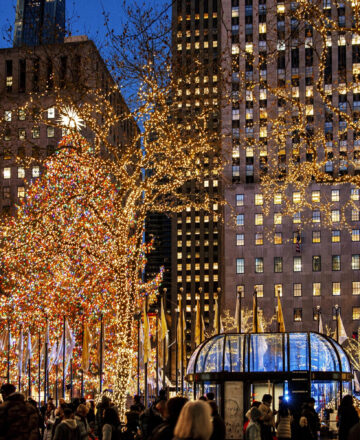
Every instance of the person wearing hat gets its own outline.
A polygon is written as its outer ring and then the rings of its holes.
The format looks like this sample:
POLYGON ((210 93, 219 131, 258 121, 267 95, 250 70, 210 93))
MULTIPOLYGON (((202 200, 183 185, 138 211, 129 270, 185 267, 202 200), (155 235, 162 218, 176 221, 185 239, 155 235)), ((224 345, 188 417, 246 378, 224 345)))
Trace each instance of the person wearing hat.
POLYGON ((3 398, 3 402, 0 406, 0 440, 5 440, 9 439, 16 440, 39 440, 39 419, 37 410, 33 405, 26 401, 23 394, 16 392, 15 386, 11 384, 3 384, 0 390, 3 398))
POLYGON ((261 412, 258 408, 254 407, 252 407, 249 414, 250 421, 246 429, 245 434, 245 440, 261 440, 261 428, 259 422, 259 421, 261 417, 261 412))

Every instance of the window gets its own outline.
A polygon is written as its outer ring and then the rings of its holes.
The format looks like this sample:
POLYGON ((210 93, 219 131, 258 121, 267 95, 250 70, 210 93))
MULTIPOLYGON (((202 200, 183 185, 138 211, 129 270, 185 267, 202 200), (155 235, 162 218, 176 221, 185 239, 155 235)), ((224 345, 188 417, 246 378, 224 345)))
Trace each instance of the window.
POLYGON ((17 189, 17 196, 20 200, 21 199, 25 197, 25 187, 23 186, 19 186, 17 189))
POLYGON ((340 271, 341 269, 341 262, 340 255, 333 255, 332 258, 332 270, 335 271, 340 271))
POLYGON ((245 289, 243 284, 239 285, 238 286, 237 284, 236 289, 237 294, 240 294, 241 298, 244 298, 244 291, 245 289))
POLYGON ((274 244, 277 245, 282 244, 282 233, 280 232, 275 232, 274 237, 274 244))
POLYGON ((321 232, 319 231, 312 231, 312 243, 320 243, 321 241, 321 232))
POLYGON ((3 199, 7 200, 10 199, 10 187, 3 187, 3 199))
POLYGON ((335 296, 340 296, 341 292, 341 289, 340 282, 333 282, 332 285, 332 295, 335 296))
POLYGON ((274 204, 277 205, 281 205, 282 201, 282 194, 280 193, 276 193, 274 196, 274 204))
POLYGON ((352 241, 360 241, 360 230, 358 229, 353 229, 352 232, 352 241))
POLYGON ((236 273, 239 274, 243 274, 244 272, 244 258, 237 258, 236 261, 236 273))
POLYGON ((259 258, 255 258, 255 272, 258 273, 262 273, 264 268, 263 259, 262 257, 257 257, 259 258))
POLYGON ((297 191, 295 193, 294 191, 292 195, 293 201, 293 203, 300 203, 301 201, 301 193, 297 191))
POLYGON ((255 205, 263 205, 263 195, 261 194, 255 194, 255 205))
POLYGON ((50 120, 51 119, 55 118, 55 108, 53 107, 49 108, 48 108, 47 112, 47 116, 50 120))
POLYGON ((3 169, 3 175, 4 179, 10 179, 11 177, 11 168, 9 167, 7 167, 3 169))
POLYGON ((244 224, 244 214, 238 214, 236 217, 236 225, 239 226, 243 226, 244 224))
POLYGON ((301 257, 297 256, 299 257, 293 257, 293 271, 296 272, 301 272, 302 268, 302 262, 301 257))
POLYGON ((236 245, 239 246, 244 246, 244 234, 236 234, 236 245))
POLYGON ((351 264, 352 270, 360 270, 360 255, 356 254, 357 255, 352 255, 352 260, 351 264))
POLYGON ((18 167, 18 178, 25 178, 25 169, 22 167, 18 167))
POLYGON ((256 233, 255 236, 255 245, 263 245, 263 233, 256 233))
POLYGON ((21 109, 19 109, 18 112, 18 118, 20 121, 24 121, 26 118, 26 114, 25 110, 21 109))
POLYGON ((331 218, 332 222, 339 222, 340 220, 340 210, 332 210, 331 213, 331 218))
POLYGON ((254 293, 256 290, 257 296, 257 297, 261 297, 265 296, 263 294, 263 284, 256 284, 258 285, 254 285, 254 293))
POLYGON ((352 294, 355 295, 360 295, 360 282, 357 281, 353 281, 352 284, 352 294))
POLYGON ((55 128, 51 126, 48 126, 47 129, 47 137, 49 138, 53 138, 55 135, 55 128))
POLYGON ((281 225, 282 223, 282 214, 280 213, 274 213, 274 224, 277 225, 281 225))
POLYGON ((352 319, 355 320, 360 320, 360 307, 355 306, 355 307, 352 308, 352 319))
POLYGON ((294 321, 297 322, 301 322, 302 320, 302 308, 295 308, 293 313, 294 321))
POLYGON ((19 140, 25 140, 26 138, 26 130, 22 128, 18 129, 18 136, 19 140))
POLYGON ((317 191, 312 191, 312 202, 320 202, 320 191, 316 190, 317 191))
POLYGON ((331 201, 336 202, 340 201, 339 200, 339 190, 337 189, 333 189, 331 192, 331 201))
POLYGON ((294 224, 301 223, 301 214, 302 213, 298 212, 294 214, 293 217, 293 222, 294 224))
POLYGON ((315 271, 321 271, 321 256, 313 256, 312 259, 312 270, 315 271))
POLYGON ((255 214, 255 225, 263 225, 263 214, 255 214))
POLYGON ((283 261, 282 257, 274 257, 274 272, 277 273, 281 273, 283 270, 283 261))
POLYGON ((352 209, 351 214, 351 221, 359 221, 360 217, 359 216, 359 210, 357 209, 352 209))
POLYGON ((320 282, 316 282, 314 283, 313 284, 313 296, 320 296, 321 294, 321 284, 320 282))
POLYGON ((313 210, 312 213, 312 222, 315 223, 319 223, 320 221, 320 210, 313 210))
POLYGON ((236 194, 236 206, 243 206, 244 204, 244 194, 236 194))
POLYGON ((340 230, 332 230, 332 242, 340 242, 340 230))
POLYGON ((358 188, 354 188, 352 189, 351 190, 351 199, 355 201, 359 201, 359 190, 358 188))
POLYGON ((34 166, 32 169, 32 177, 34 177, 35 178, 40 176, 40 167, 38 166, 34 166))
POLYGON ((40 128, 38 127, 33 127, 32 130, 32 136, 34 139, 39 138, 40 138, 40 128))
POLYGON ((293 286, 293 294, 295 297, 299 297, 302 296, 302 284, 300 283, 294 283, 293 286))
POLYGON ((283 295, 283 293, 282 284, 275 284, 274 287, 274 296, 277 297, 279 295, 281 298, 283 295))
POLYGON ((11 122, 12 120, 12 111, 10 110, 5 110, 4 114, 4 118, 6 122, 11 122))

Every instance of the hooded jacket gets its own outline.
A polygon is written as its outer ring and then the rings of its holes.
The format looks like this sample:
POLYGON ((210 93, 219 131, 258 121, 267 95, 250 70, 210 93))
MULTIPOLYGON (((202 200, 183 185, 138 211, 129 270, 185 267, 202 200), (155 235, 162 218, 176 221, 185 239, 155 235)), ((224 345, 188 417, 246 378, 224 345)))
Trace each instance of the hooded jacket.
POLYGON ((35 407, 26 401, 22 393, 15 392, 6 397, 4 402, 0 406, 0 440, 39 440, 39 418, 38 413, 35 407))
POLYGON ((79 427, 77 425, 76 420, 72 419, 65 419, 56 427, 55 434, 53 440, 81 440, 81 436, 79 427))

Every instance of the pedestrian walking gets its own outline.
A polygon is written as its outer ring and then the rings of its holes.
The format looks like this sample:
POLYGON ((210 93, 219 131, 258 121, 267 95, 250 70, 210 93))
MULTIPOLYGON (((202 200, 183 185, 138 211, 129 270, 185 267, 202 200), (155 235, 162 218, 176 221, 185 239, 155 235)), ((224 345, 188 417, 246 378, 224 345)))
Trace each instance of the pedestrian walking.
POLYGON ((252 407, 249 414, 249 423, 247 426, 245 433, 245 440, 262 440, 261 433, 260 419, 262 415, 261 411, 256 407, 252 407))
POLYGON ((209 440, 211 436, 213 429, 211 418, 211 408, 207 402, 198 400, 196 401, 191 401, 186 403, 182 409, 177 423, 174 430, 174 440, 209 440))
POLYGON ((80 404, 77 409, 76 413, 75 418, 77 424, 80 429, 80 436, 81 440, 89 440, 89 435, 91 431, 87 418, 88 409, 85 404, 80 404))
POLYGON ((110 407, 105 409, 104 414, 103 421, 102 436, 102 440, 121 440, 121 429, 120 420, 117 412, 114 408, 110 407))
POLYGON ((357 412, 353 404, 353 397, 350 395, 345 395, 342 399, 340 405, 338 409, 338 414, 339 436, 339 440, 348 440, 349 433, 351 428, 359 422, 359 417, 357 412))
POLYGON ((318 438, 318 433, 320 429, 320 420, 318 415, 315 410, 315 398, 309 398, 308 402, 304 404, 299 423, 300 428, 300 432, 299 432, 301 440, 313 440, 318 438))
POLYGON ((275 428, 275 420, 274 416, 277 413, 271 410, 272 396, 269 394, 263 394, 262 402, 258 408, 261 413, 261 419, 260 417, 261 425, 261 436, 262 440, 273 440, 273 432, 275 428))
POLYGON ((52 436, 52 432, 55 421, 55 406, 52 402, 48 402, 45 413, 44 424, 45 422, 45 429, 44 433, 43 440, 51 440, 52 436))
POLYGON ((104 411, 108 408, 110 407, 110 400, 107 396, 103 395, 101 401, 97 406, 96 408, 95 421, 95 433, 99 440, 102 440, 102 433, 103 423, 104 411))
POLYGON ((188 399, 184 397, 175 397, 168 400, 166 404, 166 420, 161 424, 154 430, 152 435, 151 440, 172 440, 174 435, 174 430, 178 420, 181 411, 184 405, 187 403, 188 399))
POLYGON ((289 409, 286 403, 282 401, 282 402, 279 407, 279 409, 277 415, 276 425, 277 435, 278 440, 287 440, 291 439, 292 435, 291 431, 292 417, 289 409))
POLYGON ((80 428, 77 425, 74 415, 73 408, 68 407, 63 410, 63 419, 56 427, 54 436, 52 440, 81 440, 80 428))
POLYGON ((226 429, 224 421, 219 415, 217 403, 213 400, 208 400, 208 404, 209 404, 212 410, 211 417, 212 415, 213 431, 210 440, 225 440, 226 429))

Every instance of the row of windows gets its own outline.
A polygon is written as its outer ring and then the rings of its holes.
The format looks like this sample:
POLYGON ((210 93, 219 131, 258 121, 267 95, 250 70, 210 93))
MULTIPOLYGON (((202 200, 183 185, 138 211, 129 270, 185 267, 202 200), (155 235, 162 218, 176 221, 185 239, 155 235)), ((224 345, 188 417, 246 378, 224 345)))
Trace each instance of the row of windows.
MULTIPOLYGON (((11 110, 5 110, 4 113, 4 118, 5 122, 9 122, 13 121, 15 116, 13 115, 17 115, 18 120, 22 121, 26 120, 26 113, 24 109, 20 109, 16 112, 15 112, 11 110)), ((48 119, 54 119, 56 114, 55 109, 54 107, 51 107, 46 110, 46 115, 48 119)))
MULTIPOLYGON (((303 309, 301 308, 294 308, 293 311, 293 320, 296 322, 302 322, 303 318, 303 309)), ((360 320, 360 307, 354 306, 352 308, 352 319, 353 321, 358 320, 360 320)), ((313 310, 313 320, 318 320, 318 314, 316 310, 313 310)), ((336 320, 336 315, 334 312, 332 316, 333 320, 336 320)))
MULTIPOLYGON (((3 199, 6 200, 10 200, 11 196, 11 191, 10 187, 3 187, 3 199)), ((23 186, 18 186, 17 189, 17 196, 20 200, 21 199, 25 197, 25 187, 23 186)))
MULTIPOLYGON (((21 140, 25 140, 27 137, 27 133, 25 128, 19 128, 17 132, 18 139, 21 140)), ((31 132, 31 137, 34 139, 39 139, 40 137, 40 127, 32 127, 31 132)), ((47 126, 46 129, 46 134, 48 138, 54 138, 55 136, 55 127, 53 126, 47 126)), ((67 127, 61 129, 62 136, 63 136, 67 135, 68 131, 67 127)), ((10 140, 10 134, 7 130, 5 137, 4 135, 4 140, 10 140)))
MULTIPOLYGON (((293 297, 301 297, 303 294, 303 288, 302 283, 293 283, 293 297)), ((313 282, 312 285, 312 296, 321 296, 321 288, 322 286, 320 282, 313 282)), ((261 298, 264 297, 264 284, 257 284, 253 286, 253 291, 257 293, 257 297, 261 298)), ((332 294, 335 296, 339 296, 341 293, 341 282, 332 282, 332 294)), ((283 284, 274 284, 274 297, 280 296, 281 298, 283 295, 283 284)), ((352 281, 352 295, 360 295, 360 281, 352 281)), ((245 295, 245 289, 244 285, 237 285, 237 291, 243 298, 245 295)))
MULTIPOLYGON (((10 167, 7 167, 3 168, 3 178, 6 179, 10 179, 12 176, 12 168, 10 167)), ((31 174, 33 178, 39 177, 40 175, 40 167, 38 166, 33 166, 31 169, 31 174)), ((25 178, 25 168, 23 167, 18 167, 17 170, 17 178, 25 178)))
MULTIPOLYGON (((341 211, 337 209, 335 210, 331 210, 330 215, 330 219, 332 223, 337 223, 341 221, 341 211)), ((264 215, 261 213, 254 213, 254 224, 257 226, 264 226, 264 215)), ((312 223, 321 223, 321 210, 312 210, 312 223)), ((282 225, 283 221, 282 213, 278 212, 273 214, 273 225, 282 225)), ((245 214, 237 214, 236 219, 236 226, 244 226, 245 222, 245 214)), ((360 217, 358 209, 351 209, 351 221, 359 221, 359 217, 360 217)), ((301 212, 293 214, 293 223, 297 224, 301 223, 301 212)))

